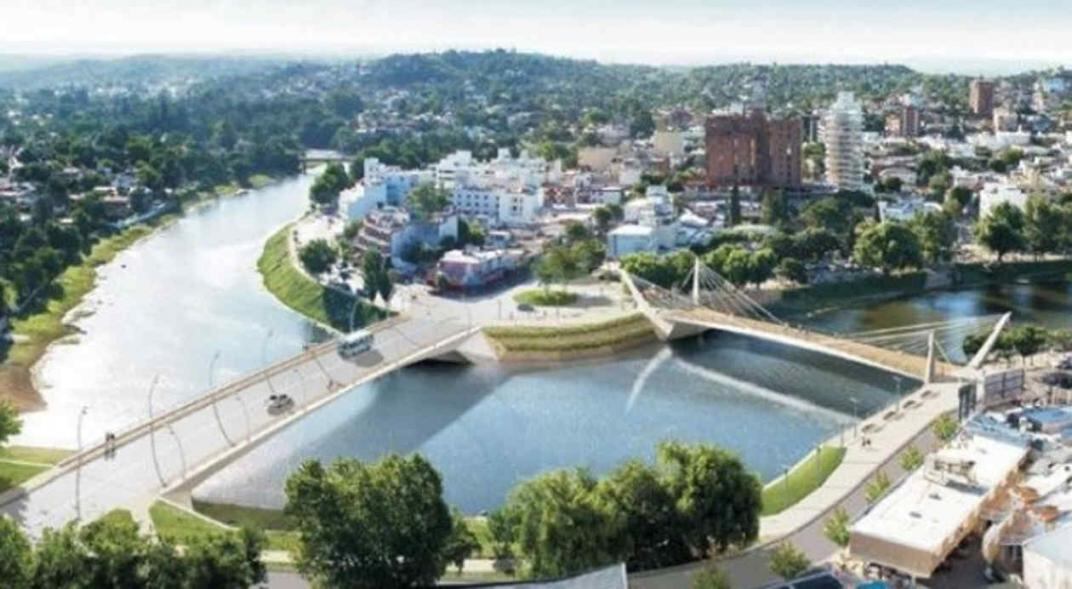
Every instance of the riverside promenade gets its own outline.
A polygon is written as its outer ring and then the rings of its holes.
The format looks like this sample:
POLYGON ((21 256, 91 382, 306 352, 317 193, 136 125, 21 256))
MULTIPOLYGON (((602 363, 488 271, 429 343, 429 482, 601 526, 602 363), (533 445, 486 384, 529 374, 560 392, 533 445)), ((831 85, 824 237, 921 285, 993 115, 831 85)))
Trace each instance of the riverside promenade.
MULTIPOLYGON (((863 492, 867 484, 878 471, 884 471, 891 480, 897 480, 902 473, 898 458, 905 449, 914 445, 924 452, 933 450, 934 440, 930 426, 941 415, 957 409, 959 383, 947 382, 925 386, 828 441, 826 445, 837 445, 845 441, 846 453, 842 462, 821 486, 798 503, 778 514, 761 518, 759 542, 742 553, 717 559, 718 566, 729 574, 734 587, 755 587, 779 580, 769 569, 769 555, 772 548, 782 541, 789 541, 800 549, 815 563, 829 559, 838 549, 823 534, 823 524, 836 508, 842 507, 854 518, 868 506, 863 492), (866 446, 862 443, 865 436, 869 442, 866 446)), ((629 576, 630 587, 636 589, 673 589, 690 586, 692 578, 706 563, 702 561, 660 570, 637 573, 629 576)))

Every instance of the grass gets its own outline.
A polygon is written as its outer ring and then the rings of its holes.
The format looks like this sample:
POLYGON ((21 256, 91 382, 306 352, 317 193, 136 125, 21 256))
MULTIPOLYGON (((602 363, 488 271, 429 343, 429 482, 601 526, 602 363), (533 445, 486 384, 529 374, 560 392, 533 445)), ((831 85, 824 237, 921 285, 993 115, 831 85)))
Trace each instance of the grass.
POLYGON ((165 502, 157 501, 150 506, 149 514, 156 532, 163 539, 178 544, 187 544, 192 540, 206 535, 220 533, 224 528, 192 515, 165 502))
POLYGON ((51 466, 26 464, 9 462, 0 460, 0 492, 6 491, 19 485, 20 484, 49 469, 51 466))
POLYGON ((0 461, 7 459, 25 462, 32 462, 47 465, 53 465, 74 453, 70 450, 51 448, 19 446, 12 446, 0 449, 0 461))
POLYGON ((536 289, 521 291, 513 297, 515 301, 520 304, 527 304, 535 306, 567 306, 575 303, 578 297, 577 294, 562 290, 536 289))
POLYGON ((649 340, 654 334, 654 329, 650 322, 640 313, 602 322, 578 325, 556 326, 526 326, 522 327, 504 326, 485 328, 484 333, 506 352, 562 352, 614 346, 625 346, 649 340))
POLYGON ((280 510, 267 509, 229 504, 199 501, 195 499, 192 504, 196 511, 208 517, 236 527, 247 527, 265 530, 271 530, 288 531, 294 529, 294 523, 280 510))
POLYGON ((789 472, 788 480, 781 478, 771 482, 763 489, 762 496, 763 509, 761 515, 766 516, 777 514, 797 503, 819 487, 841 463, 845 454, 845 448, 822 446, 818 454, 813 453, 789 472))
MULTIPOLYGON (((270 237, 267 241, 257 265, 265 286, 284 305, 319 323, 330 326, 341 331, 348 331, 355 296, 326 288, 309 278, 294 266, 287 241, 290 237, 291 229, 290 224, 270 237)), ((383 318, 386 314, 381 310, 363 301, 358 303, 358 307, 354 320, 356 326, 364 325, 383 318)))

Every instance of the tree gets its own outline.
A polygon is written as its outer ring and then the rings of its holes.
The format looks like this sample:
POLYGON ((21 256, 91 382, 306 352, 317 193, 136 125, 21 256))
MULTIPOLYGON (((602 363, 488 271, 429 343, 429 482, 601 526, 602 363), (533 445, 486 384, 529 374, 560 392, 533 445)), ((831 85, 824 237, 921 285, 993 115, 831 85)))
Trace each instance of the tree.
POLYGON ((183 563, 187 570, 187 586, 192 587, 217 587, 223 589, 243 589, 263 582, 266 578, 266 569, 259 557, 266 543, 262 533, 243 528, 238 533, 214 534, 198 538, 188 543, 184 552, 183 563))
POLYGON ((568 244, 572 244, 581 241, 586 240, 590 238, 590 233, 585 225, 576 221, 566 223, 564 234, 565 239, 568 244))
POLYGON ((377 249, 369 249, 363 255, 361 262, 362 274, 364 282, 364 294, 370 301, 374 301, 377 295, 383 296, 386 301, 393 290, 392 280, 387 268, 386 261, 377 249))
POLYGON ((804 553, 797 548, 790 542, 786 541, 781 543, 771 551, 769 565, 771 572, 781 577, 786 580, 791 580, 801 575, 811 567, 811 562, 804 553))
POLYGON ((0 400, 0 446, 2 446, 13 436, 21 432, 22 422, 17 409, 14 404, 7 400, 0 400))
POLYGON ((626 555, 627 548, 619 542, 624 524, 623 516, 608 509, 597 500, 595 495, 596 481, 585 471, 579 469, 553 471, 520 484, 512 490, 502 511, 512 530, 519 554, 528 565, 530 575, 540 577, 557 577, 591 569, 618 561, 626 555))
POLYGON ((683 530, 685 539, 695 554, 707 554, 713 548, 721 553, 731 546, 745 546, 757 539, 759 528, 759 515, 761 508, 761 486, 758 480, 735 455, 715 447, 704 445, 690 446, 677 442, 662 442, 657 449, 657 461, 666 473, 666 484, 675 498, 678 511, 686 526, 683 530))
POLYGON ((806 268, 804 264, 795 258, 788 257, 781 260, 775 270, 775 275, 781 279, 800 284, 806 284, 808 280, 808 276, 806 268))
POLYGON ((691 585, 691 589, 731 589, 731 583, 727 574, 713 563, 708 563, 694 576, 691 585))
POLYGON ((922 214, 917 215, 910 221, 909 226, 916 235, 921 249, 923 259, 930 264, 948 261, 951 256, 952 248, 956 240, 956 228, 953 218, 945 212, 928 211, 922 214))
POLYGON ((299 258, 304 268, 311 274, 315 275, 320 274, 328 270, 337 260, 337 251, 326 239, 314 239, 301 247, 299 254, 299 258))
POLYGON ((689 561, 691 552, 681 533, 683 526, 675 505, 675 498, 659 476, 659 472, 639 461, 630 461, 617 468, 607 477, 600 481, 596 492, 601 502, 609 512, 621 514, 625 519, 622 543, 628 551, 627 563, 630 570, 643 570, 663 567, 689 561))
POLYGON ((1066 240, 1065 220, 1066 216, 1062 210, 1043 197, 1036 195, 1028 198, 1024 218, 1024 237, 1027 249, 1037 256, 1057 252, 1066 240))
POLYGON ((949 202, 951 201, 956 203, 958 211, 962 210, 971 203, 973 197, 973 193, 969 188, 961 186, 953 186, 948 192, 946 196, 946 201, 949 202))
POLYGON ((613 220, 613 215, 610 209, 605 206, 600 206, 593 211, 592 217, 597 229, 600 234, 605 234, 608 230, 613 220))
POLYGON ((734 182, 729 199, 726 226, 733 227, 740 224, 742 220, 742 216, 739 189, 738 185, 734 182))
POLYGON ((406 207, 414 218, 421 220, 426 220, 447 207, 451 200, 445 189, 441 189, 430 183, 424 183, 413 189, 406 198, 406 207))
POLYGON ((310 189, 309 195, 313 204, 323 207, 332 207, 336 205, 341 192, 350 186, 350 179, 346 172, 345 167, 340 163, 333 163, 328 165, 318 178, 314 182, 310 189))
POLYGON ((974 226, 975 239, 982 245, 991 251, 997 254, 999 264, 1006 253, 1023 250, 1026 243, 1024 232, 1025 221, 1023 212, 1012 204, 1005 202, 997 205, 982 219, 974 226))
POLYGON ((546 287, 555 282, 560 282, 563 286, 569 281, 578 276, 582 271, 581 266, 571 247, 563 246, 553 246, 544 252, 537 264, 536 273, 539 280, 546 287))
POLYGON ((834 197, 826 197, 809 203, 802 211, 801 217, 806 227, 810 228, 830 231, 841 239, 847 238, 852 230, 856 226, 858 218, 851 203, 847 200, 834 197))
POLYGON ((923 257, 917 235, 906 226, 900 223, 889 222, 868 225, 858 236, 853 253, 855 261, 863 266, 880 268, 883 274, 888 274, 893 270, 908 268, 917 268, 922 265, 923 257))
POLYGON ((891 486, 891 482, 886 474, 884 470, 879 470, 865 488, 865 498, 869 504, 873 504, 881 498, 891 486))
POLYGON ((901 455, 899 459, 900 466, 907 472, 912 472, 924 464, 924 457, 921 451, 916 446, 909 446, 901 455))
POLYGON ((850 539, 850 533, 849 528, 850 518, 846 510, 842 507, 838 507, 824 523, 823 531, 826 538, 839 547, 844 548, 848 546, 850 539))
POLYGON ((932 429, 935 435, 941 442, 946 443, 952 440, 956 435, 959 430, 959 423, 950 414, 944 414, 936 419, 932 426, 932 429))
POLYGON ((18 526, 10 517, 3 515, 0 519, 0 577, 6 586, 12 589, 27 589, 31 587, 34 571, 33 549, 29 541, 18 526))
POLYGON ((788 221, 788 206, 784 192, 780 190, 771 189, 764 192, 762 197, 761 206, 761 214, 762 222, 769 225, 778 225, 788 221))
POLYGON ((451 533, 447 540, 443 550, 444 557, 448 563, 452 564, 461 572, 464 566, 464 561, 475 551, 479 549, 480 545, 475 535, 468 526, 462 514, 456 509, 452 509, 451 513, 452 525, 451 533))
POLYGON ((447 563, 446 549, 453 530, 451 513, 443 499, 441 477, 424 458, 418 455, 403 457, 392 454, 371 465, 355 459, 340 459, 325 468, 316 460, 305 461, 287 481, 285 511, 296 523, 300 545, 297 563, 299 570, 329 587, 370 588, 431 586, 442 575, 447 563))

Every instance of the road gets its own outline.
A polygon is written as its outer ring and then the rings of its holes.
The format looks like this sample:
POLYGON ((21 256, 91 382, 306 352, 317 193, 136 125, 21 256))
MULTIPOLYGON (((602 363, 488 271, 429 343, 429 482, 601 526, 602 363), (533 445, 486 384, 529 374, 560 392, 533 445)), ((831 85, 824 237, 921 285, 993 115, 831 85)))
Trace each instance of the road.
POLYGON ((115 508, 128 508, 140 517, 161 491, 214 470, 278 429, 297 420, 299 415, 356 386, 398 367, 439 353, 471 333, 471 326, 454 318, 417 317, 378 326, 374 349, 348 362, 339 357, 330 344, 295 356, 253 376, 246 377, 165 416, 160 416, 130 433, 120 435, 114 452, 105 452, 103 444, 87 449, 31 483, 29 492, 9 492, 0 499, 0 511, 13 517, 34 537, 47 528, 57 528, 72 520, 89 521, 115 508), (286 393, 296 401, 296 407, 288 413, 272 415, 265 408, 272 393, 286 393), (442 349, 431 346, 446 343, 442 349))

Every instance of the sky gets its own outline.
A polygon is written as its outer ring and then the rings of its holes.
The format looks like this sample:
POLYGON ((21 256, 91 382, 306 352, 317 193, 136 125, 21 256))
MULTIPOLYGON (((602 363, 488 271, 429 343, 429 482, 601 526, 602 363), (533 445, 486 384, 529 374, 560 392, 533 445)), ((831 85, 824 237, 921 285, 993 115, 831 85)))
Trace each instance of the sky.
POLYGON ((92 54, 262 52, 354 55, 427 50, 505 48, 618 62, 691 65, 735 61, 794 63, 909 63, 931 70, 1000 67, 1014 70, 1061 63, 1072 66, 1072 0, 543 0, 519 2, 489 0, 0 0, 0 53, 92 54))

